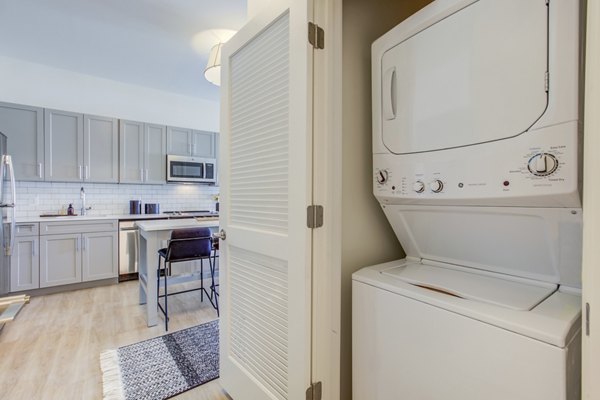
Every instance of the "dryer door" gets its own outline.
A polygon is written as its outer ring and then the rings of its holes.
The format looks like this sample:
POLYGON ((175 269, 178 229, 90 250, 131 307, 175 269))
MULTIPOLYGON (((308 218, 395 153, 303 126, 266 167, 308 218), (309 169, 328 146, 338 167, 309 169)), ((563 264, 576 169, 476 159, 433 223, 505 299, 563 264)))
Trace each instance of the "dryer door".
POLYGON ((382 104, 381 111, 383 143, 391 153, 402 154, 423 152, 470 145, 512 137, 527 131, 544 112, 547 104, 546 79, 548 39, 548 7, 541 0, 480 0, 441 20, 389 49, 382 57, 382 104))

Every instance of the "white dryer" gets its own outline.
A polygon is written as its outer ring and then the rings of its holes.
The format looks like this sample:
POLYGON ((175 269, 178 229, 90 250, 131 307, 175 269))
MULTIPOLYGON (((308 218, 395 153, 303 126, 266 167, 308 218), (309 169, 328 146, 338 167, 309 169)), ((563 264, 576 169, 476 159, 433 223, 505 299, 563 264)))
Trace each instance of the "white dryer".
POLYGON ((580 195, 581 170, 580 75, 580 1, 574 0, 437 0, 377 40, 372 46, 374 192, 406 253, 405 259, 362 269, 353 275, 353 391, 355 400, 575 400, 580 398, 581 323, 581 265, 582 215, 580 195))

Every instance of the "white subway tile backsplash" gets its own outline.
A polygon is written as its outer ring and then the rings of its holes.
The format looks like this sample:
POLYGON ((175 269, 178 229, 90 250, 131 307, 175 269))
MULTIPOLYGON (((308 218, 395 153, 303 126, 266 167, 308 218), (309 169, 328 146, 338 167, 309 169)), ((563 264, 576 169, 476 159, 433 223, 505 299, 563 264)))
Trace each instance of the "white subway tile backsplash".
POLYGON ((180 185, 176 184, 162 185, 107 184, 44 182, 16 182, 17 205, 16 210, 16 218, 36 217, 44 213, 56 213, 72 203, 77 213, 81 207, 80 188, 84 187, 86 194, 86 204, 93 209, 87 212, 91 215, 98 214, 129 214, 129 200, 141 200, 143 204, 150 203, 160 203, 160 211, 183 210, 215 210, 214 196, 219 193, 219 187, 199 185, 180 185))

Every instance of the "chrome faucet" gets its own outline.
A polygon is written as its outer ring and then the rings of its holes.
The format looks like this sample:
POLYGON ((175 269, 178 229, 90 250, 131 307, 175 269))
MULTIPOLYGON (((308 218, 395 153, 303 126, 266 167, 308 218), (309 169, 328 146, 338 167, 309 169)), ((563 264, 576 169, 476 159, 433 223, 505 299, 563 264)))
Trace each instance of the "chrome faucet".
POLYGON ((80 213, 81 216, 85 216, 86 215, 88 210, 91 210, 92 207, 86 207, 86 196, 85 191, 83 187, 81 187, 80 192, 80 197, 82 201, 82 205, 80 213))

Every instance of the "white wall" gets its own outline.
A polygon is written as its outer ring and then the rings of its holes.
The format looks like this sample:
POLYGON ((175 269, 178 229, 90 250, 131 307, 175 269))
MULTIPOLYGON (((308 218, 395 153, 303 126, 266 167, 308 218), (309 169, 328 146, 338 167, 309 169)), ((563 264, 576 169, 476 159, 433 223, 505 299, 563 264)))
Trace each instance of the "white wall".
POLYGON ((372 166, 371 115, 371 45, 374 40, 427 4, 432 0, 399 1, 379 0, 369 1, 359 0, 343 0, 343 69, 342 73, 343 109, 343 141, 342 221, 341 336, 340 399, 351 399, 351 363, 351 274, 362 267, 404 257, 402 249, 372 192, 373 171, 372 166))
MULTIPOLYGON (((219 131, 220 103, 115 81, 6 57, 0 56, 0 101, 16 103, 133 120, 212 131, 219 131)), ((199 68, 198 73, 203 73, 199 68)))
POLYGON ((272 0, 248 0, 247 3, 247 18, 248 20, 252 18, 264 8, 268 6, 271 1, 272 0))

